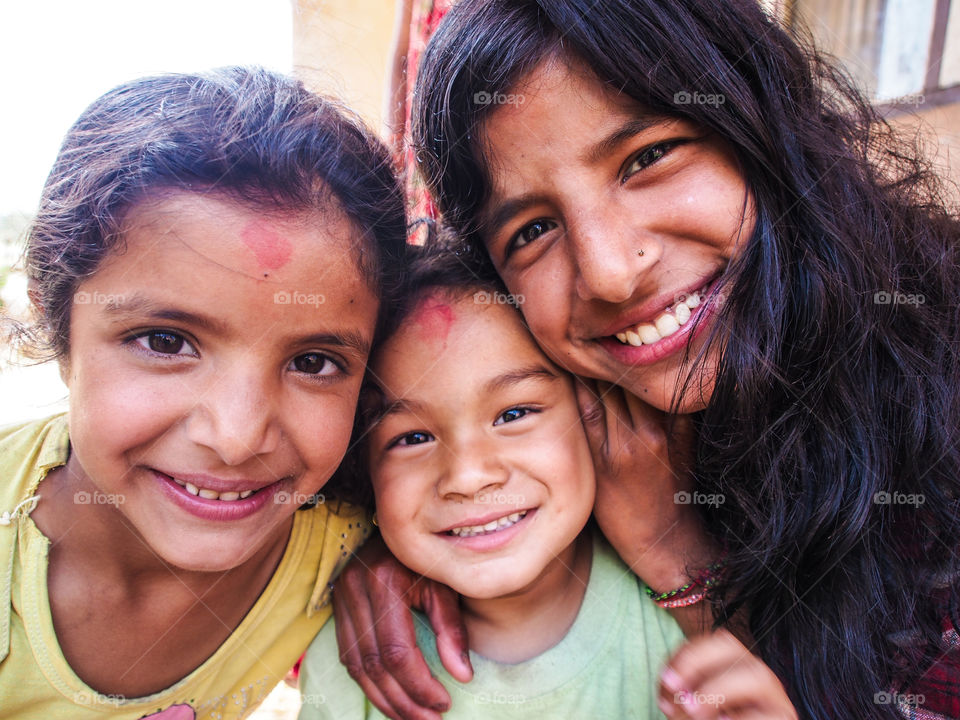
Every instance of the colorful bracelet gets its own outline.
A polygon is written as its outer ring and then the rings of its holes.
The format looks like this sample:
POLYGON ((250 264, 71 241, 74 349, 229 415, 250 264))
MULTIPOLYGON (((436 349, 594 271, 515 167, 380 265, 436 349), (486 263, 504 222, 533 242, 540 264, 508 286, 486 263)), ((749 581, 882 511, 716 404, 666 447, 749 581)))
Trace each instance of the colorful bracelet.
POLYGON ((667 608, 686 607, 702 600, 706 595, 706 590, 717 582, 719 571, 725 566, 725 558, 724 557, 706 568, 695 578, 681 587, 659 594, 647 585, 645 589, 650 598, 661 607, 667 608), (703 589, 698 591, 697 587, 703 589))

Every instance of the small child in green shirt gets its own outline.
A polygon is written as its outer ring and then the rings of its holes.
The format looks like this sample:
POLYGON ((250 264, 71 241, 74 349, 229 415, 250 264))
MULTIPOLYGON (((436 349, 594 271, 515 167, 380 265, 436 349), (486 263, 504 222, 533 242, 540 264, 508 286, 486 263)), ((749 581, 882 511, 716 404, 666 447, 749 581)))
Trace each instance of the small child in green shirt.
MULTIPOLYGON (((430 667, 453 696, 448 718, 498 717, 583 718, 658 717, 656 685, 658 671, 684 637, 675 621, 644 594, 642 585, 598 534, 585 529, 593 508, 595 485, 592 459, 580 420, 572 376, 558 368, 537 346, 516 307, 523 298, 508 296, 498 282, 477 280, 452 252, 411 250, 421 255, 413 264, 406 299, 371 358, 368 385, 361 406, 362 439, 357 446, 358 476, 371 479, 376 501, 376 521, 388 546, 401 563, 460 592, 475 674, 470 684, 458 683, 442 668, 428 622, 418 617, 418 643, 430 667)), ((303 720, 383 717, 339 663, 333 622, 313 641, 302 667, 303 720)))

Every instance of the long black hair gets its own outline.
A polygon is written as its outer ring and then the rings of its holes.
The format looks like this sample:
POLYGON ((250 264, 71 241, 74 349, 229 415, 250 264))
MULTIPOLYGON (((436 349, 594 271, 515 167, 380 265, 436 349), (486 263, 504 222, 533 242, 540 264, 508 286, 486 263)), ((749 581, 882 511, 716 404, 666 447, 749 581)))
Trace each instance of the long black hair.
POLYGON ((415 97, 414 142, 421 168, 445 219, 470 243, 478 264, 487 264, 478 216, 490 193, 490 171, 483 153, 483 123, 496 106, 483 100, 510 92, 526 74, 552 55, 584 64, 604 84, 639 102, 650 112, 690 120, 731 144, 756 205, 755 230, 727 272, 724 303, 710 341, 720 352, 714 390, 705 410, 696 414, 695 472, 699 490, 724 496, 724 504, 703 510, 704 522, 728 549, 727 572, 712 594, 717 625, 743 616, 759 654, 783 680, 802 718, 901 717, 889 691, 907 692, 943 654, 943 619, 957 626, 960 532, 960 396, 960 223, 947 206, 940 183, 915 146, 899 139, 846 77, 802 39, 778 25, 754 0, 469 0, 452 9, 423 55, 415 97), (724 103, 683 102, 694 93, 723 97, 724 103))

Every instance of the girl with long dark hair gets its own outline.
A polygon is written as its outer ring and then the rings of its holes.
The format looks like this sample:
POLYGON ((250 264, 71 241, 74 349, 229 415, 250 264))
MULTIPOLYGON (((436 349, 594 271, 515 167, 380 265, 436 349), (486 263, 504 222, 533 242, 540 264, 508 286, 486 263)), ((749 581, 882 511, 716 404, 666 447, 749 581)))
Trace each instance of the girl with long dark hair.
MULTIPOLYGON (((960 270, 956 251, 960 224, 918 150, 902 143, 847 78, 750 0, 480 1, 453 9, 426 51, 418 80, 415 138, 421 166, 446 220, 467 240, 463 260, 496 269, 512 294, 525 296, 522 311, 540 345, 561 366, 598 382, 582 403, 601 479, 595 515, 621 557, 656 591, 667 593, 722 556, 724 566, 702 594, 714 625, 729 625, 781 678, 802 718, 956 717, 960 709, 956 652, 960 534, 958 420, 960 270)), ((341 586, 363 610, 337 610, 357 620, 357 655, 377 675, 375 639, 391 650, 383 658, 389 668, 416 668, 398 630, 363 633, 362 613, 381 617, 388 606, 355 590, 366 577, 357 568, 341 586)), ((430 606, 438 603, 434 588, 406 591, 414 582, 377 559, 371 577, 430 606)), ((417 699, 435 695, 396 672, 417 699)), ((440 630, 441 641, 456 648, 455 633, 440 630)), ((670 669, 689 661, 688 647, 670 669)), ((379 624, 396 629, 397 614, 379 624)))

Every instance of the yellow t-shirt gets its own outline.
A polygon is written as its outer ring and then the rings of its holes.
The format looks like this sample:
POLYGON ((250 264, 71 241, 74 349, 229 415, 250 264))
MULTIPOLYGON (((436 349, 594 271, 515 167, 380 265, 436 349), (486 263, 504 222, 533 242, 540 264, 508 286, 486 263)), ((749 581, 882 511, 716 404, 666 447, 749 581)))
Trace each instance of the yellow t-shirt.
POLYGON ((328 583, 339 572, 351 553, 371 533, 367 517, 352 505, 331 503, 296 512, 290 538, 278 568, 260 597, 230 637, 199 667, 170 688, 144 698, 119 698, 100 695, 84 683, 67 664, 54 633, 47 586, 48 541, 29 517, 30 498, 43 492, 38 486, 50 469, 65 464, 69 451, 66 415, 59 416, 0 431, 0 717, 83 720, 97 718, 176 720, 239 718, 247 716, 297 661, 331 613, 328 583))

